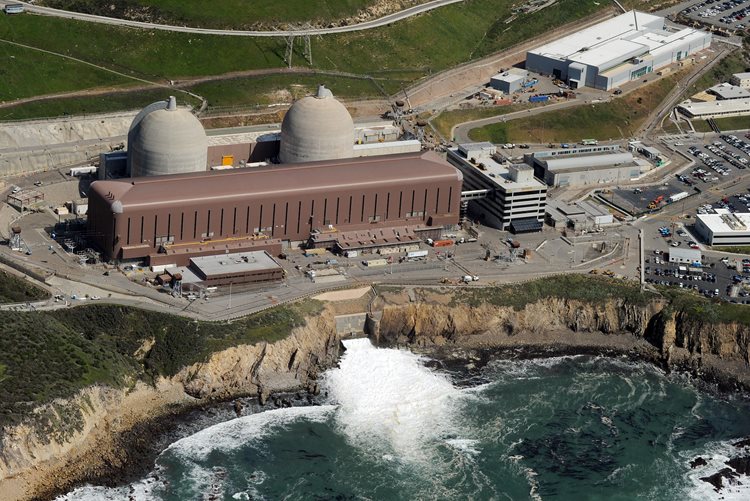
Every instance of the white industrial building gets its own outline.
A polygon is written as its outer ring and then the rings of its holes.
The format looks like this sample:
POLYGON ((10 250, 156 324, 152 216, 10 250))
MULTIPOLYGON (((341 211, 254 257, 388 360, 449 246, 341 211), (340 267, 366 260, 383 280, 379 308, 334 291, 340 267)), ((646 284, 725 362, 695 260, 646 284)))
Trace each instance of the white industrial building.
POLYGON ((652 168, 647 162, 639 163, 633 156, 631 152, 621 151, 619 145, 609 145, 572 149, 552 150, 532 153, 525 155, 526 163, 533 166, 536 178, 543 179, 546 184, 553 187, 564 186, 582 186, 602 184, 608 184, 631 180, 640 176, 642 170, 652 168))
POLYGON ((528 78, 528 72, 517 68, 511 68, 490 78, 490 86, 494 89, 498 90, 508 95, 522 89, 528 78))
POLYGON ((744 72, 740 73, 734 73, 729 82, 733 85, 739 86, 745 88, 750 88, 750 72, 744 72))
POLYGON ((674 247, 670 247, 668 254, 668 262, 673 263, 683 263, 688 264, 701 263, 702 257, 701 251, 697 249, 674 247))
POLYGON ((728 83, 724 82, 707 89, 707 93, 714 95, 718 99, 722 100, 745 99, 750 98, 750 91, 746 88, 728 83))
POLYGON ((546 209, 546 220, 547 224, 553 227, 570 227, 576 230, 588 230, 607 225, 614 224, 614 219, 613 215, 605 206, 588 201, 584 201, 568 204, 559 200, 549 200, 546 209))
POLYGON ((542 229, 547 199, 547 185, 534 178, 533 168, 525 164, 507 164, 496 161, 494 154, 497 148, 490 143, 470 143, 448 150, 447 161, 460 169, 464 176, 462 200, 468 204, 467 208, 470 215, 482 224, 516 233, 538 231, 542 229))
POLYGON ((565 81, 573 88, 584 86, 608 90, 660 69, 708 47, 711 42, 711 34, 690 28, 685 28, 675 32, 665 30, 665 21, 663 17, 635 11, 631 11, 527 52, 526 69, 532 71, 553 76, 565 81))
POLYGON ((750 213, 732 213, 725 209, 716 209, 716 214, 697 214, 695 227, 697 231, 708 244, 713 245, 746 245, 750 244, 750 213))
POLYGON ((690 118, 704 119, 725 117, 750 115, 750 99, 734 99, 730 100, 722 100, 703 102, 685 102, 678 105, 677 110, 682 114, 690 118))

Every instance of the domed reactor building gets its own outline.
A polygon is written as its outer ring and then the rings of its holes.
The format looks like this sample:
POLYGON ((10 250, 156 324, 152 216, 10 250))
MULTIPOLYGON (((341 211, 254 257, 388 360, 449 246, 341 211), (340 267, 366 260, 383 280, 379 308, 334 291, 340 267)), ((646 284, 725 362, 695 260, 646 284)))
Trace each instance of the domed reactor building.
POLYGON ((168 100, 154 103, 140 112, 132 122, 128 135, 128 163, 127 170, 131 177, 152 176, 187 173, 205 171, 207 164, 208 140, 202 124, 190 111, 177 107, 175 97, 170 96, 168 100))
POLYGON ((89 192, 88 233, 91 244, 99 248, 106 260, 145 262, 162 270, 192 265, 203 257, 257 251, 278 255, 282 250, 299 247, 326 248, 342 254, 390 249, 388 253, 412 251, 428 238, 439 238, 444 228, 459 224, 463 175, 440 154, 421 151, 420 141, 397 141, 399 129, 393 123, 370 123, 355 127, 350 113, 322 84, 315 93, 292 104, 283 121, 280 134, 265 131, 263 140, 243 132, 207 136, 199 120, 187 110, 178 108, 174 98, 150 105, 135 117, 128 135, 128 152, 112 152, 100 165, 99 180, 92 183, 89 192))
POLYGON ((315 95, 302 98, 293 104, 284 117, 281 128, 279 160, 282 164, 349 158, 353 158, 355 137, 352 117, 344 106, 334 98, 332 92, 321 84, 315 95))

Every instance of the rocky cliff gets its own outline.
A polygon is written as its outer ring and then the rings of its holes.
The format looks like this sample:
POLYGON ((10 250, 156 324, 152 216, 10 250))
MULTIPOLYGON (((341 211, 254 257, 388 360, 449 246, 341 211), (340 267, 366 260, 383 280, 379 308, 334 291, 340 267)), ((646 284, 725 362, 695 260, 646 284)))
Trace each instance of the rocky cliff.
POLYGON ((486 349, 532 347, 541 348, 544 353, 563 352, 613 352, 630 353, 662 365, 666 368, 687 369, 697 375, 750 390, 750 327, 739 323, 710 322, 697 315, 674 309, 667 299, 657 297, 639 304, 615 298, 595 302, 549 297, 530 303, 519 309, 507 306, 494 306, 486 303, 475 306, 448 304, 443 294, 437 302, 423 297, 406 304, 386 300, 382 306, 382 316, 371 334, 380 345, 416 346, 428 350, 439 350, 444 357, 456 349, 486 349))
MULTIPOLYGON (((44 497, 65 489, 85 479, 104 477, 128 464, 139 460, 138 441, 144 441, 159 428, 158 420, 210 402, 244 396, 259 396, 262 401, 271 393, 314 388, 316 374, 332 365, 338 358, 341 345, 331 309, 325 309, 320 315, 307 319, 305 326, 295 328, 288 337, 274 343, 237 346, 215 353, 207 361, 186 367, 172 377, 159 379, 153 385, 134 381, 130 388, 120 389, 99 386, 89 387, 71 399, 57 401, 39 408, 22 424, 4 429, 0 441, 0 491, 4 500, 44 497)), ((150 344, 144 343, 142 350, 147 352, 150 344)))

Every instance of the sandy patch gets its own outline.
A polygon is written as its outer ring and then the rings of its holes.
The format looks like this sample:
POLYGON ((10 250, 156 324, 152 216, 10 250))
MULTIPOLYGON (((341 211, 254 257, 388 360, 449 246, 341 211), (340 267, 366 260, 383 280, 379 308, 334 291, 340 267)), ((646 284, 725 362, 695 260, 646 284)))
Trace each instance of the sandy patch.
POLYGON ((360 298, 370 291, 371 287, 369 286, 359 288, 326 292, 313 297, 313 299, 324 301, 342 301, 356 299, 360 298))

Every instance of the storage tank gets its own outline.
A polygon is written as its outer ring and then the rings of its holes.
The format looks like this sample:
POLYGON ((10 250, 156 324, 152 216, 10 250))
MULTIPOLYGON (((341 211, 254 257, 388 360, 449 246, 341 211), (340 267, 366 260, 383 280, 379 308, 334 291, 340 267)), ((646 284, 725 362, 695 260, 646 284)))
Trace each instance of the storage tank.
POLYGON ((281 163, 295 163, 333 159, 352 158, 354 149, 354 125, 351 116, 344 106, 334 98, 330 90, 321 84, 315 95, 302 98, 293 104, 282 121, 279 159, 281 163))
POLYGON ((133 120, 128 136, 128 171, 132 177, 161 175, 206 171, 208 141, 203 127, 197 118, 188 110, 178 108, 174 97, 170 96, 169 100, 155 103, 147 107, 133 120))

